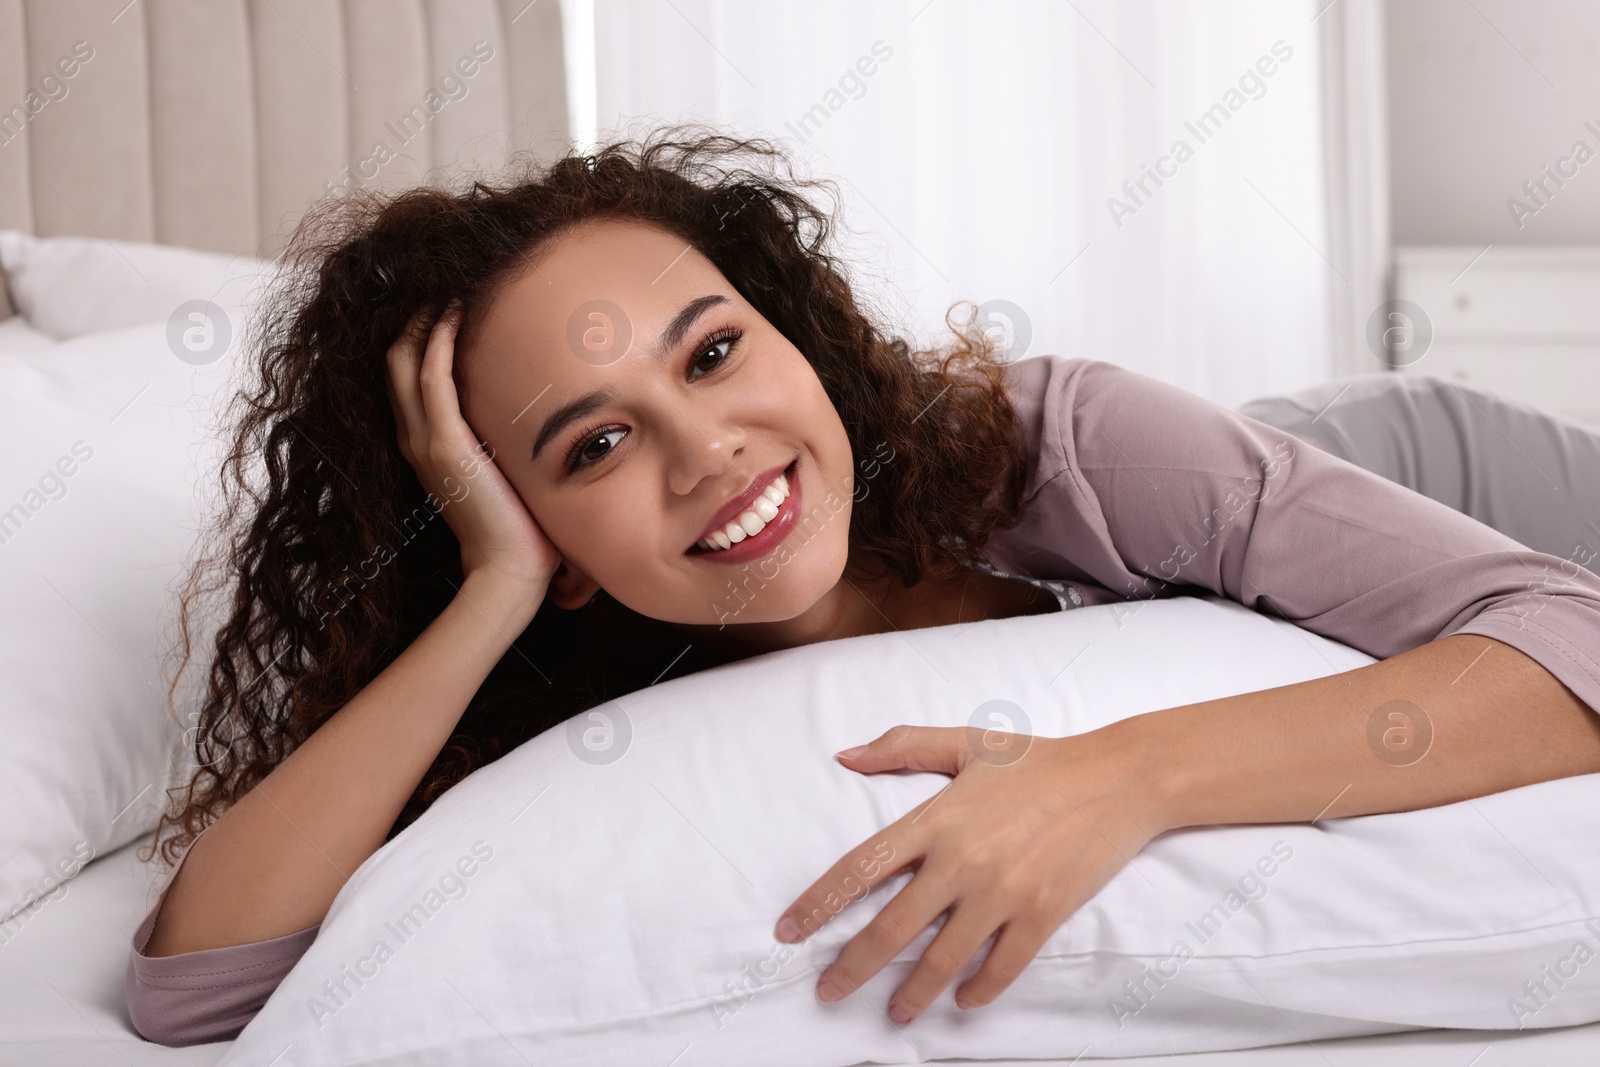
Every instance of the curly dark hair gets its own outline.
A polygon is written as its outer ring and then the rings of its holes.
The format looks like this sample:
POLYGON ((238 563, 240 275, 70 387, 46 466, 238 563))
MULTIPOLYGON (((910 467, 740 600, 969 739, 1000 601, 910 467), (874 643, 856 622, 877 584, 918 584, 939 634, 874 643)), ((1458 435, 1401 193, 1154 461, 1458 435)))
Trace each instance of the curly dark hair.
MULTIPOLYGON (((848 536, 851 567, 912 586, 928 576, 950 578, 979 557, 991 533, 1020 522, 1027 467, 1020 423, 1002 384, 1003 362, 982 334, 946 313, 956 342, 943 351, 921 351, 885 333, 859 303, 832 248, 833 218, 804 195, 816 190, 839 202, 834 183, 797 178, 786 154, 771 143, 678 126, 543 165, 528 155, 514 157, 500 182, 465 179, 386 195, 359 191, 321 201, 300 221, 280 258, 281 273, 249 326, 252 380, 230 407, 219 512, 184 583, 170 703, 194 657, 199 601, 219 593, 213 652, 192 730, 194 773, 160 820, 157 849, 168 862, 397 657, 448 604, 463 580, 458 543, 401 453, 384 382, 386 352, 414 314, 439 315, 453 296, 463 299, 468 319, 551 238, 589 218, 631 219, 657 226, 690 242, 808 359, 837 410, 856 458, 893 451, 853 510, 848 536)), ((652 683, 685 642, 672 625, 633 612, 602 593, 582 609, 568 612, 546 602, 475 693, 454 731, 389 833, 396 833, 469 772, 587 708, 652 683), (597 654, 621 646, 629 657, 597 654)), ((700 648, 671 664, 673 676, 712 666, 717 657, 700 648)))

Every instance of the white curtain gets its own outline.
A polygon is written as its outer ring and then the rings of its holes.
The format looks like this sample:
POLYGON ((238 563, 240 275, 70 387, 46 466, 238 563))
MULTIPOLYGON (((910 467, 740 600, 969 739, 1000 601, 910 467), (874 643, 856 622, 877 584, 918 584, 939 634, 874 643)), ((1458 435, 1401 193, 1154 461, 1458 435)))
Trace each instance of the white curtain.
POLYGON ((904 336, 925 344, 942 342, 946 308, 963 298, 986 308, 982 324, 1026 351, 1111 360, 1229 405, 1326 380, 1330 376, 1329 297, 1344 271, 1329 261, 1317 20, 1324 0, 1193 3, 1157 0, 985 3, 968 0, 754 4, 737 0, 593 0, 594 108, 599 139, 670 120, 708 120, 732 131, 784 139, 805 173, 838 181, 856 283, 904 336))

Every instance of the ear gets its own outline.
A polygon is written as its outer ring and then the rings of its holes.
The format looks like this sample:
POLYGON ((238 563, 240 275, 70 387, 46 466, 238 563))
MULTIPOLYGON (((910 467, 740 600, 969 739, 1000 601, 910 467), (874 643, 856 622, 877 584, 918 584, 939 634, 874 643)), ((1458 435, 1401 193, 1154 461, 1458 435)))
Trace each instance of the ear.
POLYGON ((552 578, 545 598, 564 610, 576 610, 586 605, 600 589, 598 583, 564 560, 552 578))

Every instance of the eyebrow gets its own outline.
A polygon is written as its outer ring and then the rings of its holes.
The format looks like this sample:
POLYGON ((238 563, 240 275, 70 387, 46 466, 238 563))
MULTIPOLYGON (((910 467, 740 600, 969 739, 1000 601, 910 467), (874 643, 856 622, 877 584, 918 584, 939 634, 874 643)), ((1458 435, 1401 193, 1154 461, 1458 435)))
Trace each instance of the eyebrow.
POLYGON ((696 298, 683 307, 663 331, 660 345, 655 354, 658 359, 664 358, 670 351, 678 346, 698 317, 708 309, 729 302, 728 298, 719 294, 714 294, 696 298))
POLYGON ((532 459, 536 460, 544 446, 567 426, 615 400, 617 394, 611 389, 600 389, 583 395, 560 406, 547 417, 538 434, 532 452, 532 459))
MULTIPOLYGON (((544 421, 534 443, 531 458, 536 460, 546 444, 568 426, 615 400, 617 396, 614 390, 603 388, 582 395, 557 407, 544 421)), ((731 302, 719 293, 696 298, 684 306, 669 323, 663 332, 655 354, 658 360, 664 358, 679 345, 694 323, 707 309, 731 302)))

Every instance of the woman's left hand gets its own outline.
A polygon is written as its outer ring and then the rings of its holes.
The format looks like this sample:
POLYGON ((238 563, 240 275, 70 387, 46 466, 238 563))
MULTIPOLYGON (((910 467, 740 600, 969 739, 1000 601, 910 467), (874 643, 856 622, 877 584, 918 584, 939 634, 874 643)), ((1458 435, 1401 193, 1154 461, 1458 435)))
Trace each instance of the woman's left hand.
POLYGON ((1051 739, 968 727, 895 727, 867 745, 838 754, 843 765, 866 774, 903 768, 949 774, 954 781, 891 825, 850 851, 784 910, 775 935, 790 943, 808 936, 868 889, 910 866, 917 873, 846 946, 818 980, 817 993, 823 1001, 837 1000, 863 986, 947 909, 951 914, 890 1002, 890 1016, 902 1024, 913 1020, 941 993, 998 929, 998 937, 979 970, 956 990, 956 1004, 964 1009, 988 1004, 1009 986, 1063 922, 1088 900, 1152 838, 1167 829, 1136 717, 1084 734, 1051 739))

